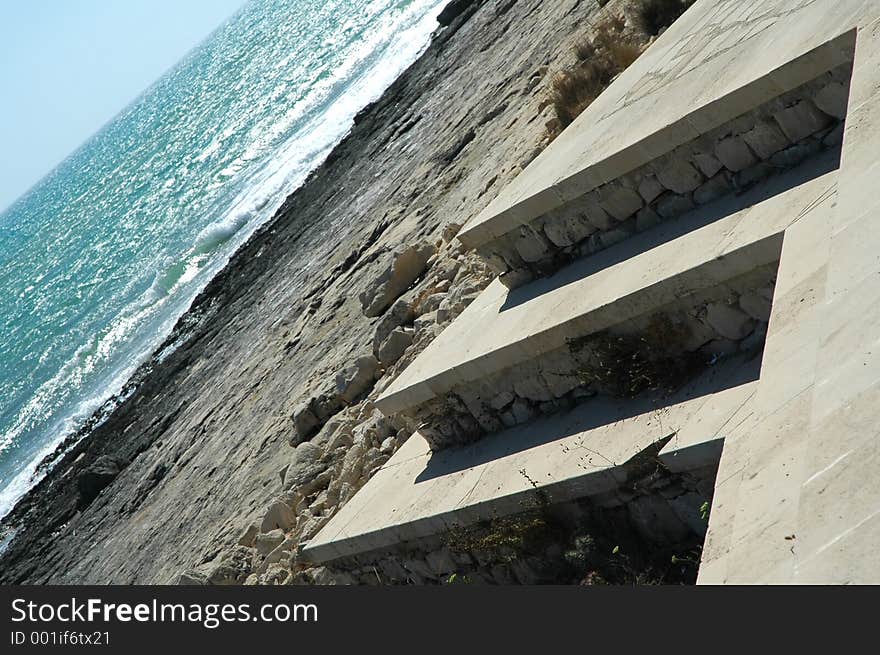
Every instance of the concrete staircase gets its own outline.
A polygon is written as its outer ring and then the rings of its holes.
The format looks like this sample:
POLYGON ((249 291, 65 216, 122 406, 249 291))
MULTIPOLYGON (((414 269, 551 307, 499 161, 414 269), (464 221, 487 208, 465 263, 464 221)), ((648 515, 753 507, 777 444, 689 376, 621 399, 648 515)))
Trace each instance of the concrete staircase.
MULTIPOLYGON (((517 513, 536 498, 555 504, 588 497, 601 504, 625 504, 631 463, 647 451, 668 471, 697 473, 715 486, 700 574, 700 582, 880 581, 880 568, 852 558, 876 544, 880 513, 867 501, 839 513, 815 487, 827 475, 842 498, 852 498, 860 486, 857 463, 847 459, 857 448, 873 462, 870 400, 880 382, 872 333, 874 310, 863 318, 858 303, 876 296, 876 227, 868 224, 877 204, 870 177, 876 174, 877 77, 880 36, 877 5, 863 2, 698 2, 507 188, 459 233, 500 275, 384 392, 376 403, 383 413, 407 419, 418 431, 302 551, 305 558, 321 563, 370 558, 494 516, 517 513), (842 438, 828 425, 833 417, 847 427, 842 438), (840 415, 853 405, 858 407, 858 419, 840 415)), ((692 500, 670 510, 700 530, 692 500)))

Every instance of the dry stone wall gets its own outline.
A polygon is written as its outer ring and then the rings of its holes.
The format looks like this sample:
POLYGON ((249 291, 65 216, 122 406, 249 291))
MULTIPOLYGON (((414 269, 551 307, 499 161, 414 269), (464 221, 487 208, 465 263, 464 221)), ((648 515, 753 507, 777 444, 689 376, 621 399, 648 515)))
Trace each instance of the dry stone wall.
POLYGON ((791 168, 824 150, 840 148, 848 97, 851 65, 842 66, 764 104, 618 179, 590 190, 582 196, 476 249, 511 288, 556 271, 572 261, 595 253, 664 221, 731 194, 740 194, 771 176, 791 168))
POLYGON ((700 550, 708 523, 707 507, 711 500, 716 470, 714 466, 684 474, 671 474, 656 458, 659 443, 629 463, 627 483, 614 492, 566 503, 552 503, 552 499, 538 495, 518 514, 491 518, 469 528, 453 528, 432 537, 398 544, 392 548, 374 551, 296 572, 287 582, 294 584, 363 584, 367 585, 446 584, 578 584, 691 583, 695 580, 700 550))
POLYGON ((668 394, 718 359, 735 353, 760 349, 764 343, 774 288, 776 265, 768 265, 701 293, 688 295, 675 302, 603 331, 567 341, 566 345, 537 356, 533 359, 469 384, 460 385, 404 414, 413 429, 418 428, 433 450, 462 445, 513 426, 527 423, 540 416, 565 411, 599 394, 631 398, 642 392, 668 394))

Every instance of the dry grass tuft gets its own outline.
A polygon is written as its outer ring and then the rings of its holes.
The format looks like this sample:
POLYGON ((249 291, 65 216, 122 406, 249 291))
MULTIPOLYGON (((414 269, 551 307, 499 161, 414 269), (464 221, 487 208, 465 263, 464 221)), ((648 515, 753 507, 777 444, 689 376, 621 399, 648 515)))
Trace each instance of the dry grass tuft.
POLYGON ((595 25, 592 37, 579 42, 573 47, 577 62, 573 69, 557 74, 552 81, 550 93, 557 121, 548 127, 549 137, 554 138, 594 101, 619 73, 626 69, 641 53, 641 45, 625 34, 625 22, 621 16, 609 15, 595 25))

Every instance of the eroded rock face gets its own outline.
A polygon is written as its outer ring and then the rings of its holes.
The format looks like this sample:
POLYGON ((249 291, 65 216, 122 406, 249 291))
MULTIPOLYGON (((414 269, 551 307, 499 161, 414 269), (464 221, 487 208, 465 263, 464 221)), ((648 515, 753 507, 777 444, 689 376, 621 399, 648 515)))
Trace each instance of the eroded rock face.
POLYGON ((80 505, 85 506, 92 502, 104 488, 108 486, 117 476, 121 470, 119 462, 108 456, 101 456, 87 469, 77 477, 77 486, 80 496, 80 505))
POLYGON ((381 315, 411 284, 423 274, 426 269, 429 258, 435 253, 435 245, 425 242, 402 247, 391 254, 389 264, 359 296, 363 310, 364 316, 373 317, 381 315))
POLYGON ((471 5, 475 4, 476 0, 453 0, 447 4, 437 17, 437 22, 442 26, 449 26, 454 20, 468 9, 471 5))

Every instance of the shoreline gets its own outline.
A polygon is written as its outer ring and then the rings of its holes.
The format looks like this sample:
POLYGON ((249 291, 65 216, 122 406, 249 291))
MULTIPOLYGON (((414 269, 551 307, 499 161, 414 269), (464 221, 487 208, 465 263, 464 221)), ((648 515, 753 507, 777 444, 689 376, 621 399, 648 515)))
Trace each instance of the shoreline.
POLYGON ((290 456, 291 413, 298 401, 368 348, 378 320, 365 318, 351 286, 370 282, 395 247, 435 239, 450 222, 462 223, 530 161, 544 136, 547 105, 539 109, 550 76, 545 64, 562 58, 575 25, 593 9, 542 7, 540 1, 479 2, 434 35, 424 53, 375 101, 359 112, 349 133, 202 290, 168 336, 122 389, 123 400, 102 420, 101 409, 40 465, 53 468, 18 501, 2 525, 17 525, 19 532, 0 557, 3 583, 40 582, 169 583, 181 571, 213 556, 211 544, 234 543, 243 522, 255 517, 276 492, 278 473, 290 456), (104 459, 114 460, 117 469, 86 503, 77 481, 104 459), (530 44, 535 35, 556 39, 543 49, 530 44), (183 338, 183 342, 159 363, 156 356, 183 338), (516 29, 541 32, 525 37, 516 29))
MULTIPOLYGON (((189 306, 175 321, 170 331, 148 353, 144 359, 122 383, 119 391, 109 395, 82 421, 80 426, 68 433, 46 454, 32 461, 28 466, 34 465, 29 477, 29 487, 12 505, 6 515, 0 515, 0 556, 3 551, 2 528, 13 516, 18 506, 39 483, 45 475, 64 460, 66 454, 74 449, 110 416, 137 388, 165 358, 193 333, 197 326, 192 324, 202 320, 197 315, 201 303, 211 300, 209 289, 213 281, 223 275, 232 260, 242 248, 266 226, 277 220, 281 213, 281 206, 268 218, 254 229, 239 247, 232 251, 226 263, 219 267, 215 275, 206 281, 204 288, 194 296, 189 306)), ((436 19, 442 25, 444 16, 447 24, 450 17, 454 18, 462 8, 462 0, 451 0, 436 19)), ((366 104, 355 116, 355 122, 382 98, 383 93, 380 97, 366 104)), ((296 192, 324 162, 320 162, 293 191, 284 196, 285 199, 296 192)), ((442 28, 438 26, 428 37, 427 48, 442 28)), ((340 137, 340 142, 347 138, 354 126, 354 121, 347 132, 340 137)), ((335 145, 327 155, 332 154, 335 145)), ((463 5, 467 5, 469 0, 465 0, 463 5)))

